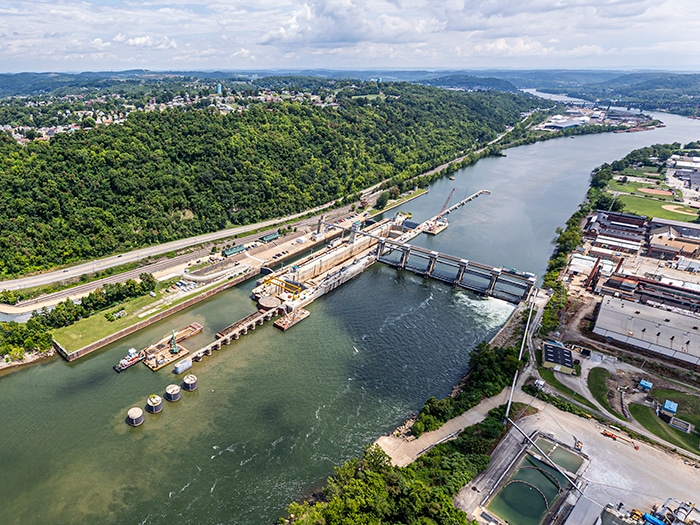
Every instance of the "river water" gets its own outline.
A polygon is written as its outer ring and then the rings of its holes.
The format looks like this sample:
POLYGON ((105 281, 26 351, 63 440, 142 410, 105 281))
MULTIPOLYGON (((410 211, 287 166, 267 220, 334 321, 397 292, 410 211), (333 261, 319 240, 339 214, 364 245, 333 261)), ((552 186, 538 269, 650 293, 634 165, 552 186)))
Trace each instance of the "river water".
MULTIPOLYGON (((512 311, 512 305, 496 300, 486 299, 377 264, 359 277, 311 304, 309 318, 284 334, 267 324, 192 367, 201 387, 155 415, 147 414, 143 426, 131 429, 123 421, 130 406, 144 406, 149 393, 162 394, 169 383, 180 383, 167 367, 156 374, 139 365, 117 376, 110 367, 132 346, 141 348, 172 330, 197 321, 205 326, 204 332, 183 344, 193 350, 211 340, 217 330, 253 311, 250 282, 219 295, 155 326, 71 364, 57 359, 1 376, 2 419, 0 423, 0 508, 3 524, 107 523, 269 524, 281 516, 287 503, 320 487, 335 465, 359 453, 363 447, 402 422, 430 396, 445 396, 467 368, 469 348, 494 334, 512 311)), ((492 191, 450 215, 450 227, 438 236, 415 239, 415 244, 495 266, 503 265, 543 275, 555 228, 563 224, 584 197, 591 169, 647 144, 678 141, 684 143, 700 138, 700 122, 663 114, 667 128, 641 133, 599 135, 560 139, 507 150, 507 157, 486 159, 432 185, 430 194, 402 206, 420 221, 438 212, 453 187, 455 201, 482 188, 492 191)))

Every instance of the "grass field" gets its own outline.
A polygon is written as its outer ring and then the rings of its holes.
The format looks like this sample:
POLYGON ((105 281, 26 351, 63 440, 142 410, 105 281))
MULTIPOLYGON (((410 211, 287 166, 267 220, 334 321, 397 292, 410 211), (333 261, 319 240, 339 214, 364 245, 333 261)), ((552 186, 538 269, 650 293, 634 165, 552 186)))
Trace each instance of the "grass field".
POLYGON ((656 401, 663 404, 665 400, 670 400, 679 404, 677 417, 695 425, 696 428, 700 428, 700 398, 697 396, 680 392, 675 390, 654 388, 651 393, 656 401))
MULTIPOLYGON (((664 184, 660 185, 652 184, 646 184, 635 182, 622 183, 613 180, 608 183, 608 189, 612 191, 627 193, 639 192, 640 188, 645 188, 659 190, 669 190, 670 188, 664 184)), ((669 200, 673 201, 674 197, 671 195, 659 195, 647 194, 656 199, 669 200)), ((642 196, 647 195, 641 191, 640 195, 642 196)))
POLYGON ((629 407, 631 415, 643 426, 649 431, 661 438, 681 448, 697 454, 700 446, 700 435, 694 433, 688 434, 672 428, 656 416, 655 410, 651 407, 632 403, 629 407))
POLYGON ((693 215, 687 215, 684 213, 678 213, 663 209, 662 206, 670 204, 668 202, 656 200, 656 199, 626 195, 620 195, 618 199, 625 205, 625 212, 637 215, 682 221, 687 222, 692 222, 698 218, 698 210, 683 206, 679 204, 677 209, 689 213, 693 215))
POLYGON ((402 196, 395 200, 390 200, 387 205, 383 209, 379 210, 373 208, 369 212, 371 217, 372 216, 383 213, 393 208, 397 207, 406 202, 427 193, 428 189, 420 188, 414 191, 413 191, 406 195, 402 196))
MULTIPOLYGON (((168 287, 165 283, 159 283, 156 299, 148 295, 139 297, 95 314, 72 325, 52 331, 53 338, 65 349, 69 352, 74 351, 145 319, 152 315, 172 306, 176 305, 192 297, 192 293, 166 304, 161 300, 168 298, 168 294, 161 291, 168 287), (126 310, 126 315, 111 322, 106 319, 104 315, 107 311, 114 313, 122 310, 126 310), (139 313, 145 313, 152 309, 155 311, 138 318, 139 313)), ((201 293, 222 283, 218 282, 198 289, 196 293, 201 293)))
POLYGON ((606 410, 620 419, 624 420, 628 419, 612 408, 607 397, 608 391, 606 384, 606 380, 610 377, 610 373, 607 369, 600 367, 596 367, 591 369, 588 376, 588 386, 595 400, 606 410))
POLYGON ((627 167, 618 174, 630 177, 637 177, 654 178, 665 179, 665 174, 660 174, 656 172, 656 169, 649 167, 639 169, 627 167))

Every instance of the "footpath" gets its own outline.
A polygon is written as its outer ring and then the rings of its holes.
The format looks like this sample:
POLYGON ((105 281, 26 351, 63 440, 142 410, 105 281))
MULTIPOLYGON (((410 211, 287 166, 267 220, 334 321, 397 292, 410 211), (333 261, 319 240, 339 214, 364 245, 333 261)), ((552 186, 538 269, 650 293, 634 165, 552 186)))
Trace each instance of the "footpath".
POLYGON ((409 464, 422 454, 441 442, 446 441, 454 437, 465 428, 481 421, 487 417, 489 411, 507 402, 510 388, 506 388, 499 394, 494 397, 485 399, 475 407, 450 420, 437 430, 423 433, 419 438, 411 438, 395 436, 383 436, 375 441, 387 454, 391 459, 393 466, 405 466, 409 464))

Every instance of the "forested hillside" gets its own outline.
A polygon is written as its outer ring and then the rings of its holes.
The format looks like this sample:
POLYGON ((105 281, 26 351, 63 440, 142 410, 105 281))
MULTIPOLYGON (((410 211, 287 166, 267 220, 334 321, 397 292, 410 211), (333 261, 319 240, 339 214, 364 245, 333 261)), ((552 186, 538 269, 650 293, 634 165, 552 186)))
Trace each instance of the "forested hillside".
POLYGON ((646 73, 637 73, 624 75, 599 83, 594 83, 573 87, 565 87, 558 89, 545 89, 549 92, 566 94, 570 96, 592 101, 599 101, 600 105, 609 103, 622 106, 638 108, 642 110, 662 110, 682 115, 692 116, 697 114, 700 91, 700 74, 646 73))
POLYGON ((452 158, 478 143, 482 144, 518 121, 522 112, 544 103, 524 95, 500 93, 461 93, 408 84, 382 85, 383 95, 357 98, 350 88, 337 94, 336 105, 323 107, 295 102, 253 103, 247 108, 224 115, 204 109, 170 109, 163 112, 132 112, 125 123, 57 135, 49 142, 31 142, 23 146, 0 134, 0 276, 15 275, 224 228, 296 212, 358 191, 384 179, 404 180, 452 158))

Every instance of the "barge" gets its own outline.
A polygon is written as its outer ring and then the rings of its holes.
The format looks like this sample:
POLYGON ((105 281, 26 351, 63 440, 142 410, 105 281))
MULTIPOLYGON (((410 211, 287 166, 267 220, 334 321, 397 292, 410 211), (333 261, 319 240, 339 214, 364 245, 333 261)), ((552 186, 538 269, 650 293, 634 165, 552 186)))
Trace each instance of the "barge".
POLYGON ((305 319, 310 315, 309 311, 301 307, 297 307, 294 311, 289 313, 278 319, 273 323, 275 327, 285 331, 305 319))
POLYGON ((157 371, 170 363, 188 354, 188 350, 178 344, 179 343, 200 333, 204 327, 200 324, 195 322, 182 329, 172 332, 171 335, 163 337, 162 339, 143 350, 145 357, 143 360, 144 364, 152 370, 157 371))

